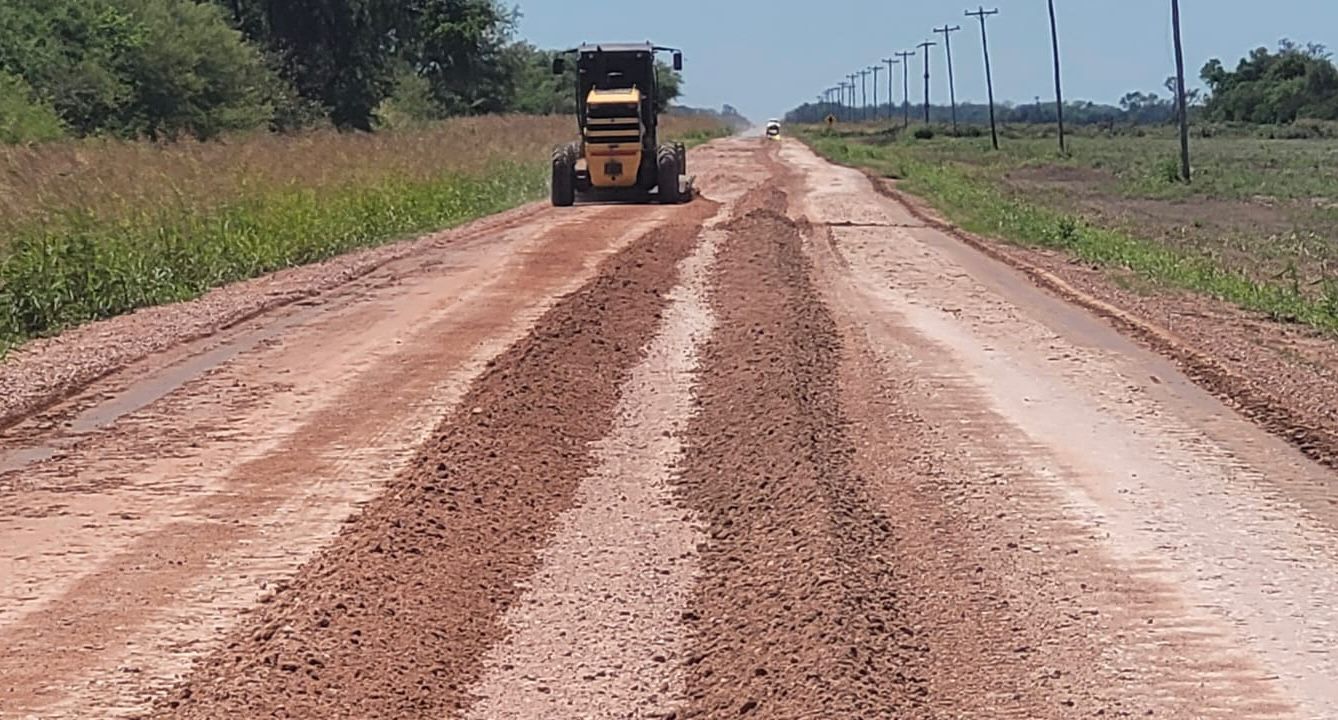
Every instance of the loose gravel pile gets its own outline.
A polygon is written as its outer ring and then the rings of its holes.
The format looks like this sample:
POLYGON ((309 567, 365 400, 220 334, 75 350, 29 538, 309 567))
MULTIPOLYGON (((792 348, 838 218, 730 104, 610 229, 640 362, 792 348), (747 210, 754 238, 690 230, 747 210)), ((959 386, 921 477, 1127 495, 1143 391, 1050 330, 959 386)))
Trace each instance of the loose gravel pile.
POLYGON ((775 192, 742 205, 756 208, 730 225, 728 240, 721 250, 712 305, 720 321, 715 337, 705 348, 697 393, 698 413, 688 430, 681 490, 684 503, 707 522, 708 541, 700 554, 704 572, 685 618, 691 633, 685 717, 845 718, 894 717, 915 688, 900 672, 909 651, 899 616, 892 566, 876 558, 892 541, 892 524, 870 504, 859 479, 850 470, 853 449, 845 432, 837 385, 840 343, 834 322, 813 287, 798 228, 774 209, 784 201, 775 192))
MULTIPOLYGON (((382 496, 348 524, 333 545, 302 569, 295 578, 155 710, 156 718, 286 717, 355 718, 445 717, 471 703, 468 689, 481 671, 480 655, 506 632, 500 617, 522 592, 515 583, 534 573, 538 548, 546 544, 556 516, 571 504, 578 485, 594 465, 590 445, 611 429, 620 387, 655 330, 677 276, 677 263, 688 253, 700 226, 687 222, 662 226, 605 262, 596 278, 542 316, 531 335, 499 356, 422 450, 410 470, 389 484, 382 496)), ((685 217, 699 223, 712 205, 703 201, 685 217)))

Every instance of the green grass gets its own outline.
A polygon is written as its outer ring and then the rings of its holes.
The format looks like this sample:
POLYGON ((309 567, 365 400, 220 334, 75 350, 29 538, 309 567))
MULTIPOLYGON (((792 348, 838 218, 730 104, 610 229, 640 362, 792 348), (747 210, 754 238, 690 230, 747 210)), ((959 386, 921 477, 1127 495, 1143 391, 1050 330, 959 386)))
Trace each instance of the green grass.
POLYGON ((682 143, 690 148, 699 146, 713 140, 729 136, 732 132, 728 127, 720 126, 711 128, 698 128, 675 133, 672 133, 672 138, 682 143))
POLYGON ((431 180, 384 180, 373 185, 322 192, 298 189, 228 204, 206 212, 124 219, 112 225, 71 215, 52 226, 34 226, 13 236, 0 263, 0 345, 143 307, 197 297, 213 287, 288 267, 304 264, 427 230, 447 227, 515 206, 544 194, 548 181, 542 165, 509 164, 483 177, 447 174, 431 180))
MULTIPOLYGON (((1010 140, 1001 153, 990 153, 987 139, 937 139, 929 141, 903 141, 834 135, 808 129, 800 133, 820 154, 840 163, 867 168, 885 176, 899 178, 902 189, 922 197, 966 229, 1025 245, 1063 250, 1087 262, 1127 272, 1154 286, 1188 290, 1223 299, 1282 321, 1297 322, 1330 332, 1338 331, 1338 280, 1326 277, 1317 282, 1303 282, 1294 265, 1280 276, 1264 280, 1209 253, 1091 222, 1080 214, 1044 204, 1007 188, 1001 180, 1002 172, 1032 163, 1077 164, 1110 168, 1120 180, 1113 192, 1158 197, 1168 195, 1243 198, 1262 185, 1277 194, 1300 197, 1321 189, 1330 196, 1335 191, 1297 169, 1310 166, 1312 153, 1338 152, 1338 147, 1326 141, 1298 143, 1285 151, 1250 140, 1213 145, 1218 160, 1205 162, 1205 180, 1190 187, 1164 180, 1154 182, 1153 163, 1164 154, 1163 144, 1132 138, 1104 141, 1086 138, 1074 144, 1072 158, 1058 158, 1057 149, 1045 149, 1046 140, 1010 140)), ((1319 173, 1333 174, 1328 167, 1319 173)))
MULTIPOLYGON (((31 148, 0 148, 0 354, 27 339, 143 307, 194 298, 217 286, 433 230, 449 227, 543 197, 548 190, 548 151, 573 133, 568 117, 462 118, 411 131, 364 134, 315 133, 293 136, 255 135, 218 143, 167 145, 93 141, 57 143, 31 148)), ((665 136, 696 145, 725 134, 713 122, 669 118, 664 125, 665 136)))

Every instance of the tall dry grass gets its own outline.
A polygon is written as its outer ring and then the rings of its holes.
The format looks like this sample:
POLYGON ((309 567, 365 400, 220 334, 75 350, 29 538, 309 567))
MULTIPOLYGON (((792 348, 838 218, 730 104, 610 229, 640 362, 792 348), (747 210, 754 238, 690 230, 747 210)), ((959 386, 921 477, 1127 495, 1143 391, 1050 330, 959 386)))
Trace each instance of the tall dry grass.
MULTIPOLYGON (((550 147, 576 136, 572 118, 513 116, 456 119, 417 129, 367 134, 322 131, 286 136, 255 134, 206 143, 155 144, 91 139, 30 147, 0 148, 0 350, 24 338, 148 305, 194 297, 217 285, 308 262, 413 233, 452 225, 541 197, 546 189, 550 147)), ((708 118, 668 118, 665 136, 700 140, 722 133, 708 118)))
POLYGON ((517 116, 455 119, 420 129, 369 134, 324 130, 292 135, 253 134, 216 141, 163 144, 94 139, 23 147, 0 147, 0 231, 74 213, 85 217, 118 218, 157 212, 163 209, 201 211, 239 200, 297 188, 316 190, 372 184, 388 179, 421 180, 446 173, 477 174, 503 162, 534 162, 545 157, 552 145, 573 132, 567 118, 517 116))
MULTIPOLYGON (((374 184, 391 179, 411 182, 451 174, 478 175, 504 163, 545 162, 553 145, 575 137, 575 122, 571 117, 495 116, 446 120, 423 128, 366 134, 324 130, 292 135, 251 134, 210 142, 152 143, 94 139, 21 147, 0 145, 0 243, 8 230, 73 215, 85 218, 116 219, 163 212, 206 211, 234 201, 295 189, 320 190, 374 184)), ((671 116, 664 118, 664 131, 670 137, 702 139, 721 135, 722 127, 708 118, 671 116)))

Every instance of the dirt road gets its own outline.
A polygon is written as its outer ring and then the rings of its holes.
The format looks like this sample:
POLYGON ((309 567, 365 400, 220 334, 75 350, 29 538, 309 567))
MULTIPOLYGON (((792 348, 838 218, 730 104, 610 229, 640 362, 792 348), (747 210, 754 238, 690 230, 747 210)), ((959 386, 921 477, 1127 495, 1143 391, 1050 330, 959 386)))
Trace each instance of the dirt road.
MULTIPOLYGON (((0 717, 345 718, 1338 718, 1338 486, 1331 471, 1236 413, 1161 356, 949 234, 926 225, 857 172, 826 164, 798 143, 738 137, 694 151, 691 163, 705 196, 686 206, 531 207, 401 248, 349 279, 309 288, 239 324, 151 351, 0 433, 0 717)), ((126 320, 123 334, 152 333, 126 320)))

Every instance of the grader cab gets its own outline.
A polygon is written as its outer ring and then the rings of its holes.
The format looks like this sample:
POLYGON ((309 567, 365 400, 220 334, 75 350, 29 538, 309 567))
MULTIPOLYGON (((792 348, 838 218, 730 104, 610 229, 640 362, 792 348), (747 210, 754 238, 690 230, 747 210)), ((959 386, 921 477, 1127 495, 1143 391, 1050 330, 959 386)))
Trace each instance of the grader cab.
POLYGON ((554 148, 552 160, 552 205, 572 206, 578 198, 678 203, 692 199, 692 185, 686 173, 686 148, 680 143, 660 143, 658 129, 658 108, 659 90, 656 72, 656 53, 671 52, 674 70, 682 70, 682 51, 646 44, 587 44, 557 55, 553 65, 554 74, 565 75, 567 58, 576 56, 576 101, 580 140, 554 148))

